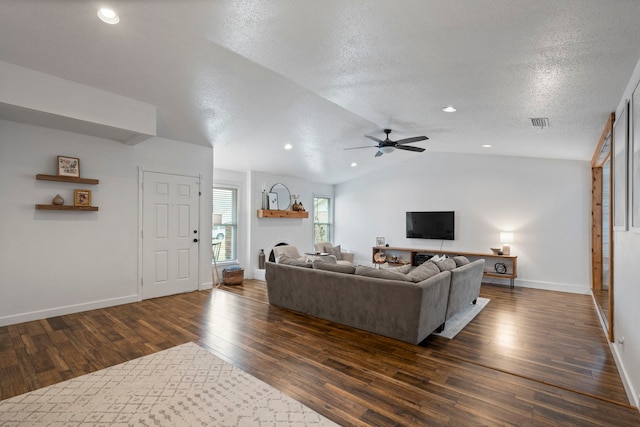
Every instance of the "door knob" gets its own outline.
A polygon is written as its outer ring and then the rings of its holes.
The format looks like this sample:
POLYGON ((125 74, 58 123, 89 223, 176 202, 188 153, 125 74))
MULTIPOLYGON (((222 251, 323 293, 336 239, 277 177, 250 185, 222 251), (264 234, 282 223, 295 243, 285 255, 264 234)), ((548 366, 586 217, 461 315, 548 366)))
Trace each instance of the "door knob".
POLYGON ((195 238, 194 237, 193 242, 198 242, 198 240, 199 239, 195 238))

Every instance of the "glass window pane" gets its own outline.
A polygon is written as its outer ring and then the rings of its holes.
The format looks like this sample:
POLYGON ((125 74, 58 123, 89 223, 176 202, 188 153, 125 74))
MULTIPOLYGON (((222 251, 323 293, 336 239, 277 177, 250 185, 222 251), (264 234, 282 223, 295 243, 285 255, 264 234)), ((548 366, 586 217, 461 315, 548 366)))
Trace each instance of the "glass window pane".
POLYGON ((314 243, 329 242, 332 240, 331 231, 332 227, 331 220, 332 222, 331 213, 331 199, 324 197, 314 197, 313 211, 314 225, 314 243))
POLYGON ((212 243, 220 243, 216 261, 232 261, 237 259, 237 189, 233 188, 229 188, 213 187, 213 206, 212 229, 212 243))

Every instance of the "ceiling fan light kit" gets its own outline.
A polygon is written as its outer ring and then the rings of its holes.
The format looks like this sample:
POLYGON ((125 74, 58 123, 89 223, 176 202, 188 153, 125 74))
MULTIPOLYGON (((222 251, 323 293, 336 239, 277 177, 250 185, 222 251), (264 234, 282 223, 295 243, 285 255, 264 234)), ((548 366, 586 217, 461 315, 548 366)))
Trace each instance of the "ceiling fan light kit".
POLYGON ((374 147, 378 149, 374 157, 378 157, 392 152, 397 149, 409 151, 422 152, 426 150, 424 148, 405 145, 411 143, 430 139, 425 136, 419 136, 402 139, 397 141, 393 141, 389 139, 389 134, 391 133, 391 129, 384 129, 386 136, 385 141, 372 136, 366 135, 364 136, 378 143, 379 145, 347 148, 345 150, 365 148, 374 147))

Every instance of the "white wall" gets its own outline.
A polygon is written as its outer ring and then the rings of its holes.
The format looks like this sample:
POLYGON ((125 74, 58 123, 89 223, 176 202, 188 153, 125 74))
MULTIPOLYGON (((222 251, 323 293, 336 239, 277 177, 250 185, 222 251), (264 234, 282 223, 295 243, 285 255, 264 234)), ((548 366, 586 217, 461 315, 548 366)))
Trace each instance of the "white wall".
MULTIPOLYGON (((138 166, 146 170, 204 177, 200 183, 203 189, 211 188, 213 170, 212 149, 155 137, 132 147, 114 141, 24 124, 0 120, 0 326, 77 311, 135 301, 139 300, 138 249, 138 166), (81 176, 100 179, 99 185, 91 186, 34 180, 37 173, 56 175, 56 155, 79 157, 81 176), (41 211, 33 209, 35 204, 48 204, 57 192, 64 196, 66 205, 73 201, 73 188, 92 189, 94 205, 99 206, 99 212, 41 211)), ((201 239, 199 273, 201 287, 211 284, 211 253, 208 239, 201 239)), ((203 191, 200 208, 201 230, 205 234, 210 233, 211 191, 203 191)))
MULTIPOLYGON (((636 407, 640 406, 640 327, 640 270, 640 230, 630 230, 628 231, 614 231, 614 278, 613 283, 614 305, 614 341, 611 345, 628 393, 632 398, 632 402, 636 407)), ((616 109, 616 117, 620 116, 627 100, 631 99, 633 91, 640 80, 640 60, 616 109)), ((640 142, 640 135, 631 135, 631 139, 635 139, 640 142)), ((629 189, 630 195, 632 190, 630 181, 629 189)), ((632 209, 629 205, 629 214, 632 209)), ((637 169, 640 165, 635 165, 637 169)))
POLYGON ((286 242, 295 246, 302 252, 314 250, 313 245, 313 228, 312 207, 314 195, 319 195, 333 197, 333 185, 316 183, 296 178, 289 177, 282 175, 273 175, 255 171, 250 174, 251 190, 251 204, 249 208, 249 215, 251 223, 251 232, 249 269, 256 278, 263 279, 263 275, 258 270, 258 256, 260 249, 264 249, 268 258, 271 247, 280 242, 286 242), (299 201, 309 213, 309 218, 305 219, 295 218, 257 218, 257 210, 261 208, 263 184, 268 191, 274 183, 283 183, 288 187, 292 195, 300 195, 299 201))
MULTIPOLYGON (((472 155, 424 152, 394 167, 381 169, 374 174, 336 185, 336 242, 354 251, 359 262, 371 262, 371 253, 377 236, 384 237, 390 246, 490 253, 490 247, 499 247, 499 231, 514 231, 511 253, 518 256, 518 278, 515 285, 583 293, 590 291, 590 166, 588 162, 537 159, 482 155, 472 155), (455 241, 409 239, 405 238, 405 211, 455 210, 455 241)), ((397 152, 392 154, 400 156, 408 153, 397 152)))

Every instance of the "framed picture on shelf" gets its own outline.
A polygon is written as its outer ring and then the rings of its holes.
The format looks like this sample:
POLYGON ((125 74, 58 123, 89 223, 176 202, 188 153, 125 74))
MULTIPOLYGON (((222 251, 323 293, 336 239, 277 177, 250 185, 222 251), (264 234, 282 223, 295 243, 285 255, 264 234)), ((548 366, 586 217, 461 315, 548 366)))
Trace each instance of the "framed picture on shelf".
POLYGON ((83 190, 78 189, 74 190, 74 206, 83 206, 90 207, 91 205, 91 190, 83 190))
POLYGON ((616 119, 613 129, 613 160, 612 164, 613 170, 613 228, 617 231, 627 231, 627 202, 628 154, 628 103, 623 109, 620 115, 616 119))
POLYGON ((278 194, 274 192, 269 192, 268 195, 268 209, 271 210, 278 210, 278 194))
POLYGON ((80 173, 79 158, 68 157, 64 156, 58 156, 58 175, 61 176, 76 177, 80 177, 80 173))
POLYGON ((385 238, 383 237, 376 237, 376 246, 384 246, 385 244, 385 238))

